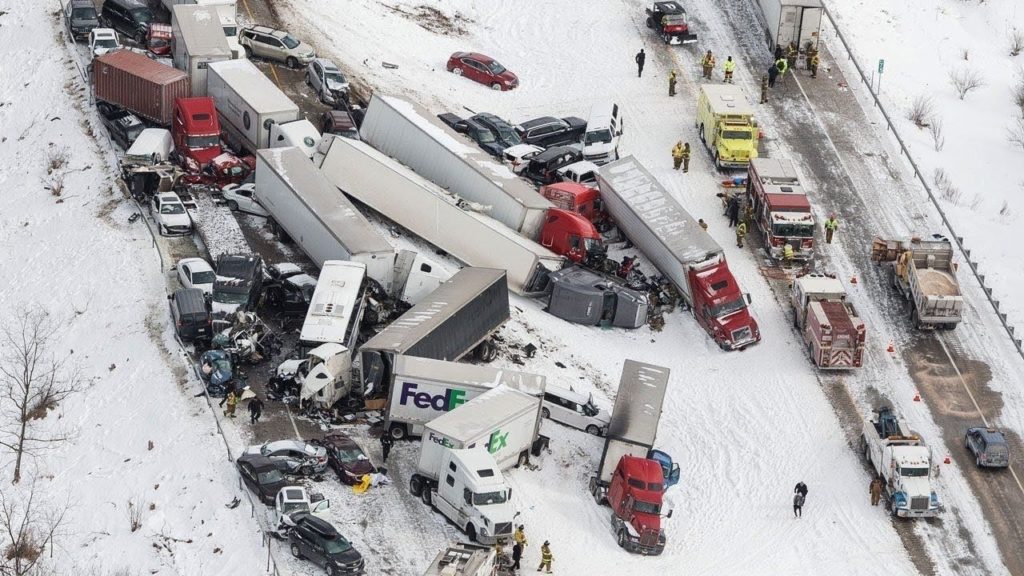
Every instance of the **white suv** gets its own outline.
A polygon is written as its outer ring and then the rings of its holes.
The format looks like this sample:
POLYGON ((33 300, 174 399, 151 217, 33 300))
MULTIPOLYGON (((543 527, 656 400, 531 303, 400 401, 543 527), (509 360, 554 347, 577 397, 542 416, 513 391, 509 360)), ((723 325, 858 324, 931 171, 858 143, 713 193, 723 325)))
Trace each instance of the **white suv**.
POLYGON ((606 434, 610 421, 610 414, 606 411, 598 409, 594 403, 592 395, 586 396, 570 390, 551 385, 547 385, 545 389, 542 414, 546 418, 585 431, 593 435, 602 436, 606 434))

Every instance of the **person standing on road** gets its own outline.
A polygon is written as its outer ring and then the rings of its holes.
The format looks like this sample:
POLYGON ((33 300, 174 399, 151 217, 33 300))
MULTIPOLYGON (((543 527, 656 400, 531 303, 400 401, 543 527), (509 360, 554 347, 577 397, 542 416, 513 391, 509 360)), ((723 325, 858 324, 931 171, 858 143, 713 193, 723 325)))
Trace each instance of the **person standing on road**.
POLYGON ((729 198, 727 206, 727 215, 729 219, 729 227, 733 227, 739 225, 740 203, 740 199, 738 195, 734 195, 729 198))
POLYGON ((788 268, 792 266, 794 258, 794 252, 792 244, 786 243, 783 249, 783 267, 788 268))
POLYGON ((682 151, 682 170, 684 173, 688 172, 688 167, 690 159, 691 153, 691 149, 688 142, 684 144, 682 151))
POLYGON ((832 213, 826 221, 824 226, 826 231, 826 243, 831 244, 834 234, 838 227, 838 222, 834 213, 832 213))
POLYGON ((733 74, 735 70, 735 63, 729 55, 727 59, 723 65, 724 75, 724 82, 731 84, 733 83, 733 74))
POLYGON ((746 224, 741 222, 736 228, 736 235, 737 245, 739 248, 743 248, 743 240, 746 234, 747 229, 746 224))
POLYGON ((258 422, 261 416, 264 404, 256 395, 248 401, 248 412, 249 410, 251 424, 258 422))
MULTIPOLYGON (((774 87, 777 78, 779 74, 779 68, 774 62, 769 68, 767 72, 767 80, 768 78, 767 86, 770 88, 774 87)), ((766 90, 763 89, 763 100, 767 101, 766 95, 766 90)))
POLYGON ((813 56, 817 55, 818 51, 809 40, 806 45, 804 53, 805 61, 805 65, 808 70, 811 70, 812 66, 811 67, 813 56))
POLYGON ((808 66, 811 72, 811 78, 817 78, 817 73, 820 60, 816 50, 810 58, 808 66))
POLYGON ((523 549, 523 545, 517 541, 513 546, 512 551, 512 557, 513 563, 511 567, 513 571, 517 571, 521 569, 520 565, 522 556, 523 549))
POLYGON ((669 96, 674 98, 676 91, 675 93, 676 84, 677 80, 675 70, 671 70, 669 76, 668 80, 669 92, 669 96))
POLYGON ((682 141, 678 141, 672 150, 673 163, 673 167, 675 170, 679 170, 683 160, 683 155, 684 149, 682 141))
POLYGON ((877 506, 881 499, 881 495, 884 484, 880 477, 876 476, 870 484, 869 491, 872 506, 877 506))
POLYGON ((553 560, 553 556, 550 550, 549 541, 545 541, 542 545, 541 551, 542 557, 541 562, 537 570, 539 573, 545 567, 547 573, 552 573, 551 566, 553 560))
POLYGON ((799 492, 794 495, 793 504, 794 517, 798 518, 802 518, 802 508, 804 504, 805 500, 805 496, 799 492))
POLYGON ((638 78, 642 76, 646 56, 643 48, 635 55, 635 61, 637 65, 638 69, 638 78))
POLYGON ((799 54, 799 50, 795 42, 790 42, 790 43, 786 50, 786 57, 787 63, 789 68, 795 69, 798 60, 799 54))
POLYGON ((713 55, 711 50, 708 50, 706 54, 703 58, 701 62, 703 72, 702 77, 708 80, 712 80, 712 72, 715 65, 715 59, 713 55))
POLYGON ((387 459, 393 445, 393 439, 387 429, 381 434, 380 440, 382 451, 382 462, 386 462, 387 459))
POLYGON ((808 492, 808 487, 804 482, 800 481, 795 485, 794 493, 798 493, 806 499, 808 492))
POLYGON ((781 58, 775 61, 775 66, 777 69, 778 76, 778 80, 780 81, 784 80, 785 74, 789 68, 787 60, 785 58, 781 58))

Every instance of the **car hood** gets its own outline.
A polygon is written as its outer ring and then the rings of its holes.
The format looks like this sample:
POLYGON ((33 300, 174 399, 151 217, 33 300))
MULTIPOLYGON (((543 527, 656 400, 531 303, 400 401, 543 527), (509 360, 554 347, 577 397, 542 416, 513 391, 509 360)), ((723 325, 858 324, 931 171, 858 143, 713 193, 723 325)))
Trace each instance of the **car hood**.
POLYGON ((340 564, 347 565, 359 562, 362 558, 361 554, 353 547, 351 547, 340 553, 330 555, 330 559, 335 562, 340 564))
POLYGON ((518 83, 518 77, 513 73, 507 70, 496 77, 500 78, 503 81, 509 84, 514 84, 518 83))
POLYGON ((930 498, 931 491, 930 480, 926 477, 900 477, 900 487, 908 498, 924 496, 930 498))
POLYGON ((93 49, 93 54, 96 56, 101 56, 111 52, 111 51, 116 49, 114 48, 97 47, 93 49))
POLYGON ((187 213, 183 214, 160 214, 160 219, 165 225, 172 226, 188 226, 192 223, 187 213))
POLYGON ((231 304, 219 302, 212 300, 212 311, 214 316, 225 316, 233 313, 237 311, 241 305, 239 304, 231 304))
POLYGON ((370 474, 374 472, 374 468, 369 460, 357 460, 353 462, 340 463, 340 465, 343 471, 349 475, 357 478, 366 474, 370 474))
POLYGON ((510 503, 506 502, 501 504, 494 504, 479 506, 475 506, 479 513, 489 521, 489 532, 493 533, 493 529, 496 524, 504 522, 512 522, 514 515, 514 506, 510 503))
POLYGON ((603 155, 614 151, 617 145, 617 140, 613 138, 612 142, 605 143, 603 142, 595 143, 584 146, 583 153, 585 156, 592 155, 603 155))
POLYGON ((338 82, 331 79, 327 79, 326 84, 327 88, 332 91, 347 91, 349 88, 349 83, 345 82, 338 82))

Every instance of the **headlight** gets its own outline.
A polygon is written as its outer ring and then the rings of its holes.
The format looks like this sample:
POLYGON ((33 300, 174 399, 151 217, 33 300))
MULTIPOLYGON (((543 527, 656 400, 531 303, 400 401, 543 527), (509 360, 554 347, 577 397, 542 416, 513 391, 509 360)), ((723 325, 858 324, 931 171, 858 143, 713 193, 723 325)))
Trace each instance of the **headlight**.
POLYGON ((482 527, 480 533, 481 531, 481 535, 486 536, 488 535, 488 531, 486 527, 482 527))

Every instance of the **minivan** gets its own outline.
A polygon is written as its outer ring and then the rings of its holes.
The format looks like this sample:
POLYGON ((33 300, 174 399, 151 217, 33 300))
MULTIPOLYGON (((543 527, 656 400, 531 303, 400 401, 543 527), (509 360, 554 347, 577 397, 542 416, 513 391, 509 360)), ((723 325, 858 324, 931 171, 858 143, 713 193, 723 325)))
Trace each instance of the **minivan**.
POLYGON ((545 388, 542 410, 542 416, 549 419, 586 432, 593 435, 602 436, 606 434, 611 418, 609 412, 597 408, 592 395, 583 395, 574 391, 549 384, 545 388))
POLYGON ((90 31, 95 28, 99 28, 99 21, 95 7, 92 0, 69 0, 65 5, 64 14, 64 18, 67 28, 73 39, 77 40, 88 37, 90 31))
POLYGON ((101 16, 106 26, 114 29, 127 36, 131 37, 141 44, 145 44, 149 24, 154 21, 154 15, 152 11, 143 0, 105 0, 102 7, 101 16))
POLYGON ((177 334, 183 342, 192 342, 202 340, 208 340, 212 338, 212 315, 203 291, 197 288, 181 288, 168 296, 171 317, 177 334))
POLYGON ((582 154, 578 149, 566 146, 558 146, 544 151, 531 158, 527 166, 523 171, 521 175, 541 185, 549 184, 559 181, 557 172, 559 168, 578 162, 583 159, 582 154))
POLYGON ((619 107, 614 103, 593 105, 584 136, 584 144, 583 153, 584 159, 599 165, 618 159, 618 145, 623 129, 623 121, 619 107))

